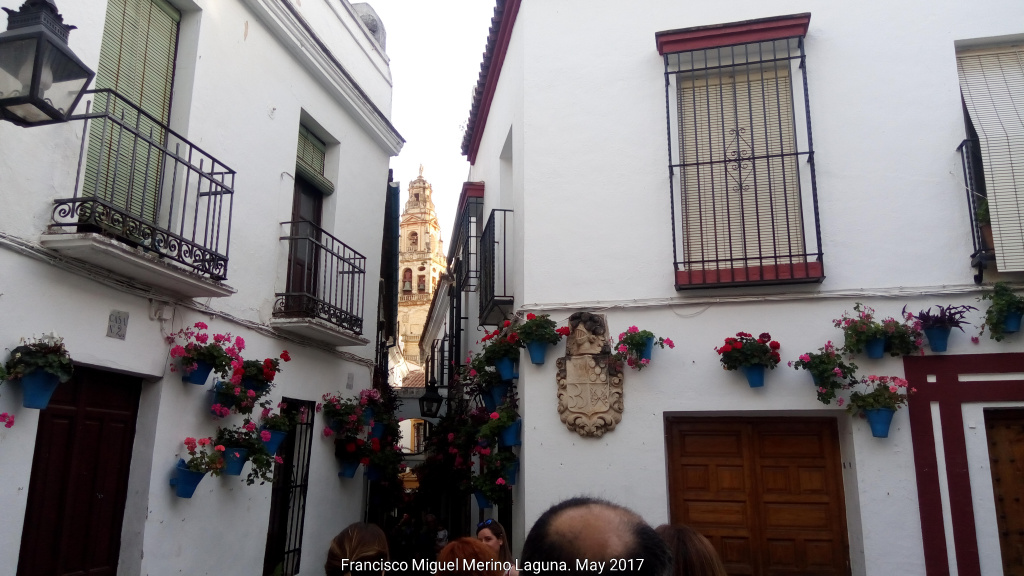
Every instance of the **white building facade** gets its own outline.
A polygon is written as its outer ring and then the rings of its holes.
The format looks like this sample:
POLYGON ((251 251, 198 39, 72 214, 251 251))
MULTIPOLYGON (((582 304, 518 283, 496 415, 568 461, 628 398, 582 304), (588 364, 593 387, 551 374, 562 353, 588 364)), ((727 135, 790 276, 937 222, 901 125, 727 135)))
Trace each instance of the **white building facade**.
MULTIPOLYGON (((331 442, 320 437, 323 423, 313 408, 326 391, 349 396, 386 380, 387 352, 381 336, 394 336, 395 294, 382 291, 382 252, 394 251, 388 267, 397 266, 398 184, 389 184, 389 157, 397 155, 404 141, 390 122, 392 84, 382 24, 368 5, 339 0, 286 1, 92 0, 59 3, 65 23, 75 25, 69 45, 98 76, 68 123, 26 129, 0 121, 0 267, 0 343, 10 350, 24 337, 52 331, 62 336, 76 366, 76 378, 59 389, 47 410, 24 409, 18 383, 0 385, 0 411, 16 415, 15 426, 0 430, 0 503, 6 519, 0 531, 0 575, 84 572, 110 574, 292 574, 317 572, 324 563, 330 539, 348 524, 365 518, 364 479, 340 480, 331 442), (245 359, 275 358, 289 351, 270 398, 310 410, 282 449, 290 482, 247 486, 236 477, 204 478, 192 499, 177 498, 169 482, 187 437, 211 437, 219 425, 241 423, 238 414, 221 420, 210 415, 210 387, 183 383, 180 372, 172 372, 167 336, 198 321, 245 340, 245 359), (113 318, 121 319, 121 332, 107 330, 113 318)), ((21 0, 1 0, 0 6, 17 11, 21 0)))
POLYGON ((496 513, 512 520, 515 549, 536 518, 553 503, 581 493, 604 497, 633 508, 653 524, 692 524, 711 538, 732 574, 1003 574, 1019 542, 1008 532, 1002 500, 1019 496, 1021 479, 1000 469, 989 443, 1022 416, 1024 348, 1020 335, 972 343, 986 308, 976 300, 992 282, 1024 280, 1012 254, 1024 248, 1017 201, 998 195, 1021 186, 1000 180, 1024 159, 1023 128, 1011 111, 1020 94, 1024 6, 997 0, 969 7, 949 2, 928 5, 927 16, 912 6, 743 2, 691 4, 654 0, 629 5, 568 1, 555 8, 533 0, 499 0, 462 150, 471 164, 449 250, 450 282, 439 290, 420 345, 424 354, 459 363, 480 347, 481 330, 532 312, 549 314, 562 325, 576 311, 604 314, 612 337, 634 325, 675 341, 675 349, 655 349, 650 367, 624 371, 622 422, 601 437, 580 437, 559 418, 555 362, 519 364, 516 388, 523 420, 521 471, 510 510, 496 513), (965 335, 954 331, 947 353, 875 360, 858 355, 859 373, 905 377, 919 392, 896 414, 888 439, 872 438, 865 421, 817 401, 808 375, 785 364, 844 336, 832 323, 859 302, 875 309, 880 318, 939 305, 974 305, 965 335), (768 333, 781 344, 782 362, 761 390, 749 387, 738 372, 724 372, 714 349, 738 332, 768 333), (1000 214, 994 256, 973 223, 981 180, 1000 214), (969 158, 971 145, 982 147, 981 160, 969 158))

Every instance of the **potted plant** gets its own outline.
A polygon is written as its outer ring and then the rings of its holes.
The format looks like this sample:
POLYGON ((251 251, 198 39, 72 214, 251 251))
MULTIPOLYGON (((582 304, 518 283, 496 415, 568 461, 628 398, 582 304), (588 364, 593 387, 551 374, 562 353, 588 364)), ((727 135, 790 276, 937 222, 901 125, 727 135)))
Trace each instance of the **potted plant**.
POLYGON ((930 349, 934 352, 943 352, 947 350, 949 336, 953 327, 963 331, 962 325, 970 324, 963 319, 968 312, 977 308, 968 305, 954 306, 945 306, 937 305, 920 311, 916 316, 906 312, 906 306, 902 311, 909 318, 913 318, 927 337, 930 349), (932 308, 936 308, 937 312, 932 312, 932 308))
POLYGON ((272 466, 274 462, 283 463, 282 457, 270 455, 260 438, 256 424, 247 418, 242 425, 227 428, 219 427, 214 438, 215 444, 226 447, 223 453, 224 463, 223 474, 236 476, 240 475, 246 461, 251 463, 250 471, 246 479, 246 485, 253 485, 258 479, 261 484, 272 480, 272 466))
POLYGON ((478 505, 482 509, 490 508, 495 503, 501 503, 511 491, 510 473, 516 469, 510 469, 509 464, 517 461, 516 455, 509 450, 501 450, 491 445, 479 444, 474 450, 478 456, 479 462, 479 468, 472 478, 471 483, 478 505))
POLYGON ((225 449, 223 445, 215 444, 212 438, 197 438, 188 437, 183 441, 189 455, 188 460, 179 459, 176 468, 176 475, 170 479, 170 485, 175 487, 177 497, 191 498, 198 485, 207 472, 215 476, 219 476, 225 464, 222 455, 225 449), (208 452, 207 447, 211 448, 208 452))
POLYGON ((725 339, 723 346, 716 349, 724 369, 729 370, 739 370, 744 373, 751 388, 762 387, 764 383, 764 368, 774 369, 780 361, 779 349, 781 344, 771 339, 770 333, 761 333, 756 340, 750 333, 738 332, 735 338, 731 337, 725 339))
POLYGON ((869 358, 878 359, 884 357, 886 332, 882 324, 874 319, 874 309, 857 302, 854 307, 855 315, 851 316, 846 311, 841 318, 833 320, 834 326, 842 329, 844 336, 844 350, 850 353, 858 353, 865 352, 869 358))
POLYGON ((466 388, 466 392, 472 397, 479 396, 488 413, 494 411, 498 405, 502 403, 507 395, 511 384, 503 379, 496 368, 485 360, 483 354, 474 354, 466 358, 466 363, 459 367, 457 378, 466 388))
POLYGON ((270 407, 270 402, 266 401, 262 404, 263 408, 261 413, 260 430, 260 439, 263 443, 267 451, 271 454, 275 454, 286 437, 293 428, 295 424, 291 415, 282 410, 287 406, 283 401, 277 404, 279 411, 275 413, 270 407))
POLYGON ((656 337, 651 331, 641 330, 635 326, 630 326, 627 331, 619 334, 615 355, 618 360, 625 361, 627 365, 639 371, 649 364, 652 356, 653 346, 657 345, 663 349, 667 346, 674 349, 674 342, 668 338, 656 337))
MULTIPOLYGON (((341 478, 353 478, 360 464, 369 465, 369 447, 364 439, 354 436, 343 436, 339 435, 335 439, 335 457, 339 461, 340 469, 338 475, 341 478)), ((325 428, 325 433, 331 429, 325 428)))
POLYGON ((982 295, 979 301, 987 299, 990 303, 985 314, 985 321, 982 327, 982 333, 987 327, 991 339, 1002 341, 1007 334, 1015 333, 1020 330, 1022 315, 1024 315, 1024 298, 1014 293, 1006 282, 997 282, 993 287, 992 291, 982 295))
POLYGON ((519 339, 524 342, 532 363, 541 366, 545 361, 548 345, 556 345, 563 336, 567 336, 569 332, 569 327, 556 328, 557 323, 549 318, 549 314, 536 315, 532 313, 528 313, 525 321, 517 327, 519 339))
POLYGON ((518 332, 512 329, 511 322, 506 320, 503 327, 486 334, 481 339, 481 343, 485 343, 482 352, 484 360, 489 364, 494 366, 503 380, 509 381, 518 377, 515 371, 515 362, 519 356, 519 350, 522 344, 518 332))
POLYGON ((382 398, 380 392, 374 388, 362 389, 359 394, 359 403, 362 408, 362 417, 364 425, 372 426, 376 416, 382 412, 384 408, 382 398))
POLYGON ((522 421, 517 412, 515 398, 509 398, 495 411, 489 414, 489 421, 479 429, 479 438, 492 442, 496 439, 499 446, 508 447, 521 445, 521 435, 522 421))
MULTIPOLYGON (((867 418, 874 437, 887 438, 892 418, 896 410, 906 403, 908 394, 917 391, 912 388, 908 389, 908 381, 897 377, 871 375, 845 387, 849 389, 859 386, 864 386, 868 392, 855 390, 850 394, 848 412, 855 414, 862 414, 867 418)), ((842 405, 842 397, 837 404, 842 405)))
POLYGON ((805 370, 811 375, 816 388, 818 400, 824 404, 829 405, 832 399, 836 398, 836 392, 841 389, 848 381, 852 380, 858 367, 853 362, 845 363, 842 357, 842 350, 835 347, 829 340, 824 347, 819 348, 817 352, 811 352, 803 354, 797 360, 788 363, 792 368, 805 370))
POLYGON ((904 312, 904 320, 900 321, 890 317, 882 320, 883 331, 885 335, 885 350, 893 357, 905 356, 917 353, 923 354, 923 335, 920 322, 915 320, 912 314, 904 312))
POLYGON ((362 432, 363 422, 362 418, 363 406, 354 398, 343 398, 338 394, 325 393, 322 397, 322 403, 316 404, 316 412, 323 412, 325 425, 323 435, 328 438, 336 433, 339 437, 358 434, 362 432))
POLYGON ((233 339, 230 333, 209 335, 206 331, 209 326, 203 322, 197 322, 191 327, 182 329, 167 338, 168 342, 173 345, 170 352, 171 358, 177 360, 170 365, 172 373, 180 368, 183 382, 201 385, 205 383, 210 373, 215 372, 226 378, 233 359, 240 359, 239 352, 244 349, 244 340, 240 337, 233 339))
POLYGON ((252 360, 242 360, 238 358, 231 362, 232 374, 230 379, 232 384, 243 386, 246 390, 254 390, 261 397, 269 393, 276 375, 282 371, 280 365, 282 361, 287 362, 291 359, 288 351, 284 349, 278 358, 267 358, 262 361, 252 360))
POLYGON ((7 381, 20 381, 23 389, 23 406, 27 408, 45 409, 58 385, 68 381, 73 376, 73 367, 70 355, 63 343, 63 338, 51 333, 40 337, 22 338, 19 346, 15 347, 5 365, 6 377, 7 381))
POLYGON ((994 250, 994 242, 991 224, 989 204, 986 197, 981 197, 977 202, 975 214, 975 220, 978 225, 982 241, 981 249, 985 251, 990 251, 994 250))

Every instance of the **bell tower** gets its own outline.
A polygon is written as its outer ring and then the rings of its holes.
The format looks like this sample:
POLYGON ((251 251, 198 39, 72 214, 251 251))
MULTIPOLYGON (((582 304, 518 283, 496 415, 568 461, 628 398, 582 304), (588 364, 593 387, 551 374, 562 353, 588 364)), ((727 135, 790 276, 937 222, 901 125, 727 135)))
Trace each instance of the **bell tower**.
POLYGON ((419 364, 419 342, 432 298, 441 274, 445 269, 446 263, 440 229, 432 197, 432 187, 423 177, 423 166, 420 164, 418 177, 408 185, 408 197, 400 223, 399 272, 399 308, 398 315, 403 355, 409 362, 419 364))

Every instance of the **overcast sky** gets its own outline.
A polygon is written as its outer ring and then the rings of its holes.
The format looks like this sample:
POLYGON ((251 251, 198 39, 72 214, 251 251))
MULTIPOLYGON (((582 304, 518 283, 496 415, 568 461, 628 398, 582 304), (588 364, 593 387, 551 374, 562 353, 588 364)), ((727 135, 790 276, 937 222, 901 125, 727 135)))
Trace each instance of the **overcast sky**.
POLYGON ((468 175, 469 163, 461 153, 461 142, 479 72, 495 0, 368 0, 382 21, 386 32, 386 47, 393 79, 393 108, 391 120, 406 142, 399 156, 390 160, 395 179, 401 183, 403 208, 409 182, 417 177, 419 164, 424 166, 424 178, 431 184, 446 247, 450 237, 461 187, 468 175))

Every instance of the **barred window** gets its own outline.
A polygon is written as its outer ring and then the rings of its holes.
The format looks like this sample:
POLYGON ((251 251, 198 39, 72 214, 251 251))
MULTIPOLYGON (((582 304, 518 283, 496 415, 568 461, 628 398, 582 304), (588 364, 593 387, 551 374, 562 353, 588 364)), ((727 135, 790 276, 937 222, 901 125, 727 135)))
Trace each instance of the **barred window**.
POLYGON ((667 92, 676 278, 677 289, 716 285, 820 282, 823 276, 806 86, 803 33, 810 15, 802 15, 658 33, 659 49, 664 53, 667 92), (803 91, 795 92, 797 76, 803 79, 803 91), (761 37, 749 34, 761 26, 761 37), (734 44, 735 39, 760 41, 734 44), (671 51, 681 47, 698 49, 671 51))

